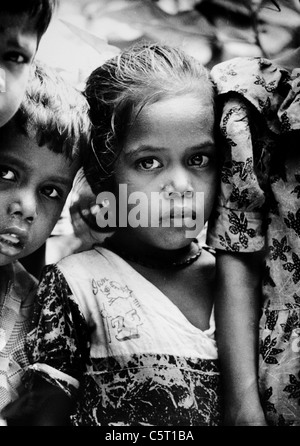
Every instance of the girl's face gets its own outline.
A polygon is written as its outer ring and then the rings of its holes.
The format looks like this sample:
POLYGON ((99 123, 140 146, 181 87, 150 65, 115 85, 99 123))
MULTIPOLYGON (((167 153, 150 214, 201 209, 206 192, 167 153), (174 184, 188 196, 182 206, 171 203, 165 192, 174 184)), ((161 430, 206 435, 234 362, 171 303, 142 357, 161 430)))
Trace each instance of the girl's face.
POLYGON ((139 240, 149 245, 164 249, 176 249, 184 246, 190 242, 186 234, 196 219, 199 223, 199 216, 203 215, 200 231, 210 215, 215 198, 217 169, 216 164, 216 152, 214 140, 214 113, 213 106, 208 94, 190 94, 164 99, 143 108, 131 127, 120 156, 115 167, 116 194, 120 189, 120 185, 126 185, 127 194, 128 208, 128 224, 124 231, 135 240, 139 240), (145 227, 132 227, 132 216, 140 217, 148 215, 148 225, 144 218, 145 227), (159 200, 162 206, 156 206, 159 200), (188 216, 183 220, 182 214, 188 216), (204 196, 204 202, 199 198, 204 196), (137 216, 137 208, 140 212, 137 216), (141 198, 140 202, 135 200, 141 198))
POLYGON ((59 217, 71 187, 76 172, 78 168, 75 163, 71 163, 61 154, 55 154, 45 146, 39 147, 35 140, 19 133, 12 123, 1 130, 0 167, 0 267, 30 254, 36 250, 46 241, 59 217))
POLYGON ((30 72, 30 67, 34 58, 37 48, 37 33, 30 24, 29 19, 26 15, 14 16, 4 13, 0 13, 0 87, 0 127, 10 120, 18 108, 23 98, 26 88, 30 72))

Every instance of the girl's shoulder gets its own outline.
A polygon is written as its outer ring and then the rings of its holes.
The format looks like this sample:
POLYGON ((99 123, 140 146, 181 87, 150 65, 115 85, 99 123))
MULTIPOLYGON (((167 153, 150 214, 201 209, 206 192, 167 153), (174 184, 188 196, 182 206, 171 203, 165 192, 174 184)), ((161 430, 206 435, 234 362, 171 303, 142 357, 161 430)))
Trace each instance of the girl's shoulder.
POLYGON ((95 261, 95 258, 99 257, 99 253, 94 248, 76 253, 74 253, 63 258, 58 262, 57 261, 56 266, 59 268, 69 268, 73 266, 79 266, 84 268, 91 263, 95 261))
POLYGON ((94 280, 101 275, 107 277, 115 277, 123 271, 125 267, 125 263, 121 258, 111 251, 99 245, 95 245, 92 249, 73 254, 66 257, 56 263, 55 268, 62 273, 69 283, 89 282, 94 280))

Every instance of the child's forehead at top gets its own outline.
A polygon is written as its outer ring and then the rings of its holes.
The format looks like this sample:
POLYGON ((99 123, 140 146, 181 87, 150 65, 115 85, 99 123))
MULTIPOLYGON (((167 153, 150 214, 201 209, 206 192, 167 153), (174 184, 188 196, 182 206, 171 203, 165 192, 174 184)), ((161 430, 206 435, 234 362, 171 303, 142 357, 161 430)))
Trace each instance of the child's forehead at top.
POLYGON ((36 32, 37 23, 37 19, 30 16, 30 14, 26 12, 18 13, 12 13, 4 11, 3 12, 0 7, 0 30, 3 31, 9 28, 19 28, 20 30, 36 32))
POLYGON ((53 147, 51 143, 46 141, 42 144, 40 143, 38 131, 35 127, 30 125, 25 129, 21 126, 16 114, 10 121, 0 128, 0 139, 2 143, 0 146, 0 158, 3 156, 12 156, 15 160, 19 158, 25 164, 28 162, 24 153, 30 153, 31 151, 37 154, 40 152, 43 156, 51 160, 49 166, 46 166, 49 172, 53 167, 53 172, 61 166, 62 162, 70 166, 71 170, 65 172, 66 177, 75 175, 80 166, 80 161, 78 157, 71 158, 66 155, 63 151, 53 150, 53 147))
POLYGON ((198 109, 201 110, 201 114, 211 113, 214 108, 214 95, 208 83, 204 88, 201 86, 189 91, 165 93, 160 95, 154 100, 153 99, 147 100, 147 98, 142 99, 133 105, 130 121, 135 122, 136 118, 141 115, 148 114, 149 110, 158 109, 160 115, 168 116, 181 111, 183 104, 186 112, 190 110, 198 109))
POLYGON ((30 15, 26 13, 18 14, 12 14, 0 11, 0 33, 5 34, 10 34, 21 35, 23 34, 30 35, 38 41, 37 18, 33 19, 30 15))
POLYGON ((0 12, 0 38, 2 42, 2 48, 5 48, 5 46, 10 45, 18 47, 23 48, 28 51, 28 55, 34 55, 37 49, 38 43, 38 32, 36 28, 36 24, 27 14, 17 15, 13 15, 0 12))
MULTIPOLYGON (((23 138, 34 140, 36 139, 36 132, 30 130, 29 132, 25 131, 19 124, 18 120, 17 115, 14 115, 4 126, 0 127, 0 138, 2 142, 0 146, 0 155, 3 150, 4 146, 5 148, 6 143, 14 141, 19 141, 21 136, 23 138)), ((22 146, 18 147, 18 148, 22 154, 22 146)), ((18 144, 15 145, 18 146, 18 144)))

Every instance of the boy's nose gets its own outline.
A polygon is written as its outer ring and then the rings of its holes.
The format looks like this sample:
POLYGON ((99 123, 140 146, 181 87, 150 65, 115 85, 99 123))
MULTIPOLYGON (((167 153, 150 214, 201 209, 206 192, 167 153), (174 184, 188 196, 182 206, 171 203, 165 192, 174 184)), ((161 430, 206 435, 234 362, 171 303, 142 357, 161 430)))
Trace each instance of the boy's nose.
POLYGON ((37 207, 35 195, 28 192, 24 192, 20 194, 10 203, 8 213, 9 211, 10 216, 19 218, 25 220, 31 224, 37 216, 37 207))

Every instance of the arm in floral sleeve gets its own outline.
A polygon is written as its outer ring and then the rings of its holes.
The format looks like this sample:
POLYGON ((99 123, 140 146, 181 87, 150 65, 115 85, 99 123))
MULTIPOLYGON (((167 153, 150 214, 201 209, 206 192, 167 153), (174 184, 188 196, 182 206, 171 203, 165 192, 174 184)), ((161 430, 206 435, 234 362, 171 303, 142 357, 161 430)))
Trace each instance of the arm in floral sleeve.
POLYGON ((266 242, 265 233, 268 211, 272 203, 270 199, 270 182, 271 156, 275 146, 276 134, 281 127, 274 112, 282 100, 282 84, 287 76, 270 62, 262 58, 240 57, 215 65, 211 73, 216 86, 221 114, 219 124, 220 136, 220 157, 221 165, 219 191, 216 209, 210 221, 208 233, 208 243, 217 250, 217 296, 215 304, 217 339, 224 384, 227 423, 237 425, 266 425, 259 398, 257 365, 258 361, 259 309, 262 285, 261 281, 262 265, 266 242))
POLYGON ((216 263, 217 269, 217 294, 215 303, 217 340, 225 392, 225 418, 227 424, 240 425, 264 425, 265 423, 259 398, 257 368, 258 354, 257 347, 259 330, 258 325, 258 311, 261 289, 261 260, 265 242, 262 228, 263 216, 262 209, 265 199, 264 194, 255 172, 252 143, 246 106, 235 97, 232 101, 228 100, 224 106, 221 124, 226 140, 224 146, 224 161, 221 174, 221 186, 217 207, 209 224, 208 243, 216 249, 217 255, 216 263))

